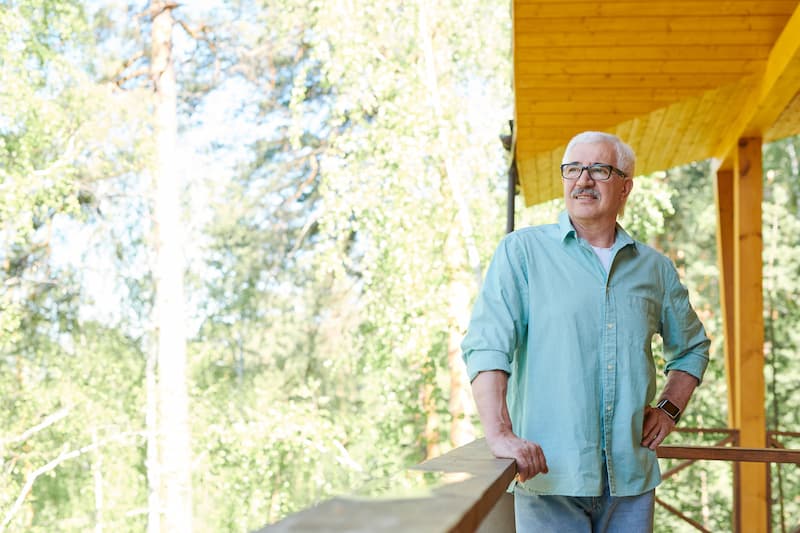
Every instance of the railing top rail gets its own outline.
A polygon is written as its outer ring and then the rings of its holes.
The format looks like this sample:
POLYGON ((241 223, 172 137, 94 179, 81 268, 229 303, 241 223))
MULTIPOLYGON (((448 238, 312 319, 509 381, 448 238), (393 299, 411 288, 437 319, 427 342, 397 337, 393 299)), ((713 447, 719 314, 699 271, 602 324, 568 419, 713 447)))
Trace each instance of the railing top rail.
POLYGON ((337 497, 290 516, 279 522, 261 529, 259 533, 306 532, 405 532, 434 533, 474 531, 506 490, 516 473, 514 460, 493 458, 483 438, 471 443, 409 469, 395 483, 383 481, 375 490, 366 489, 353 496, 337 497))
POLYGON ((673 429, 673 433, 681 433, 694 434, 692 433, 706 434, 710 433, 713 434, 717 434, 738 435, 739 430, 735 428, 728 428, 714 427, 710 428, 690 427, 677 427, 673 429))
POLYGON ((685 446, 663 445, 657 449, 658 458, 705 460, 715 460, 741 462, 779 463, 789 463, 800 464, 800 450, 796 450, 761 448, 751 448, 720 446, 685 446))

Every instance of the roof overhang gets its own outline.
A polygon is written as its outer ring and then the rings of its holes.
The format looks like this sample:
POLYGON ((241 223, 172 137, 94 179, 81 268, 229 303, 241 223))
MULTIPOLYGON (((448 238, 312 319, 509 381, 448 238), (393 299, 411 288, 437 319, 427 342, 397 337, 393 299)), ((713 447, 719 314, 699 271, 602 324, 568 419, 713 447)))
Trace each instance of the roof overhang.
POLYGON ((723 160, 740 137, 762 137, 765 142, 800 133, 800 9, 798 0, 617 0, 598 2, 559 0, 513 0, 515 112, 515 152, 522 190, 527 206, 562 196, 557 170, 567 141, 575 134, 587 130, 611 131, 629 143, 637 153, 637 175, 645 174, 712 157, 723 160))

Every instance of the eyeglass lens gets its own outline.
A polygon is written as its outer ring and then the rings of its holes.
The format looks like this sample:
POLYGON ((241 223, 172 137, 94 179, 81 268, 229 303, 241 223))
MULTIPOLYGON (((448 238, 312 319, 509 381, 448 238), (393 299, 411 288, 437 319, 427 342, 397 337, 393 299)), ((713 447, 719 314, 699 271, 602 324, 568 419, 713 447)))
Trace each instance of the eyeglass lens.
POLYGON ((599 180, 601 181, 609 179, 612 170, 608 166, 602 165, 580 166, 582 165, 562 165, 562 176, 567 179, 573 180, 578 179, 584 170, 588 172, 590 177, 594 180, 599 180))

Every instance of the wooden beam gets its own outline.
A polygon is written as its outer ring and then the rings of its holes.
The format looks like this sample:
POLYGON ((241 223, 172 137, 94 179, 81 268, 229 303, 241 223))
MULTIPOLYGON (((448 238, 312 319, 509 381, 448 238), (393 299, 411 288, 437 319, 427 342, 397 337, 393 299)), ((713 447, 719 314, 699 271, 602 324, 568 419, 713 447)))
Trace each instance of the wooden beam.
POLYGON ((792 16, 770 52, 765 75, 765 84, 762 88, 762 97, 753 117, 745 131, 745 135, 761 135, 771 126, 800 90, 800 76, 796 75, 800 67, 800 4, 792 16))
POLYGON ((733 121, 726 126, 726 134, 722 136, 713 156, 724 160, 734 148, 739 137, 761 137, 766 129, 771 125, 800 89, 800 77, 796 73, 797 67, 800 67, 800 6, 795 2, 792 14, 781 34, 776 41, 764 67, 763 75, 752 91, 744 105, 737 109, 737 113, 733 121))
MULTIPOLYGON (((737 380, 735 406, 741 446, 758 448, 766 446, 766 435, 764 369, 764 333, 762 279, 762 200, 763 196, 762 177, 762 138, 742 138, 737 145, 733 182, 734 226, 733 236, 734 250, 734 338, 736 346, 734 352, 734 373, 737 380)), ((740 471, 741 528, 745 531, 767 531, 769 517, 767 495, 767 466, 763 464, 741 464, 740 471)))
POLYGON ((735 372, 735 343, 733 278, 733 255, 734 251, 733 232, 734 228, 733 209, 733 169, 718 169, 714 183, 717 220, 717 259, 719 271, 719 295, 722 318, 724 346, 724 359, 728 390, 728 423, 730 427, 736 427, 740 417, 736 410, 739 393, 737 389, 738 383, 735 372))

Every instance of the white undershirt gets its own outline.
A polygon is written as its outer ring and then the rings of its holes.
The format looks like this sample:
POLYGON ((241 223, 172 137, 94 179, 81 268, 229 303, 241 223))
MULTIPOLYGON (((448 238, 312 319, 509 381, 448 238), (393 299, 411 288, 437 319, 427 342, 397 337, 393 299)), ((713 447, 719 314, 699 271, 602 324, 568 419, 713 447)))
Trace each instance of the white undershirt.
POLYGON ((610 269, 611 259, 611 248, 606 248, 591 246, 600 260, 607 273, 608 273, 610 269))

